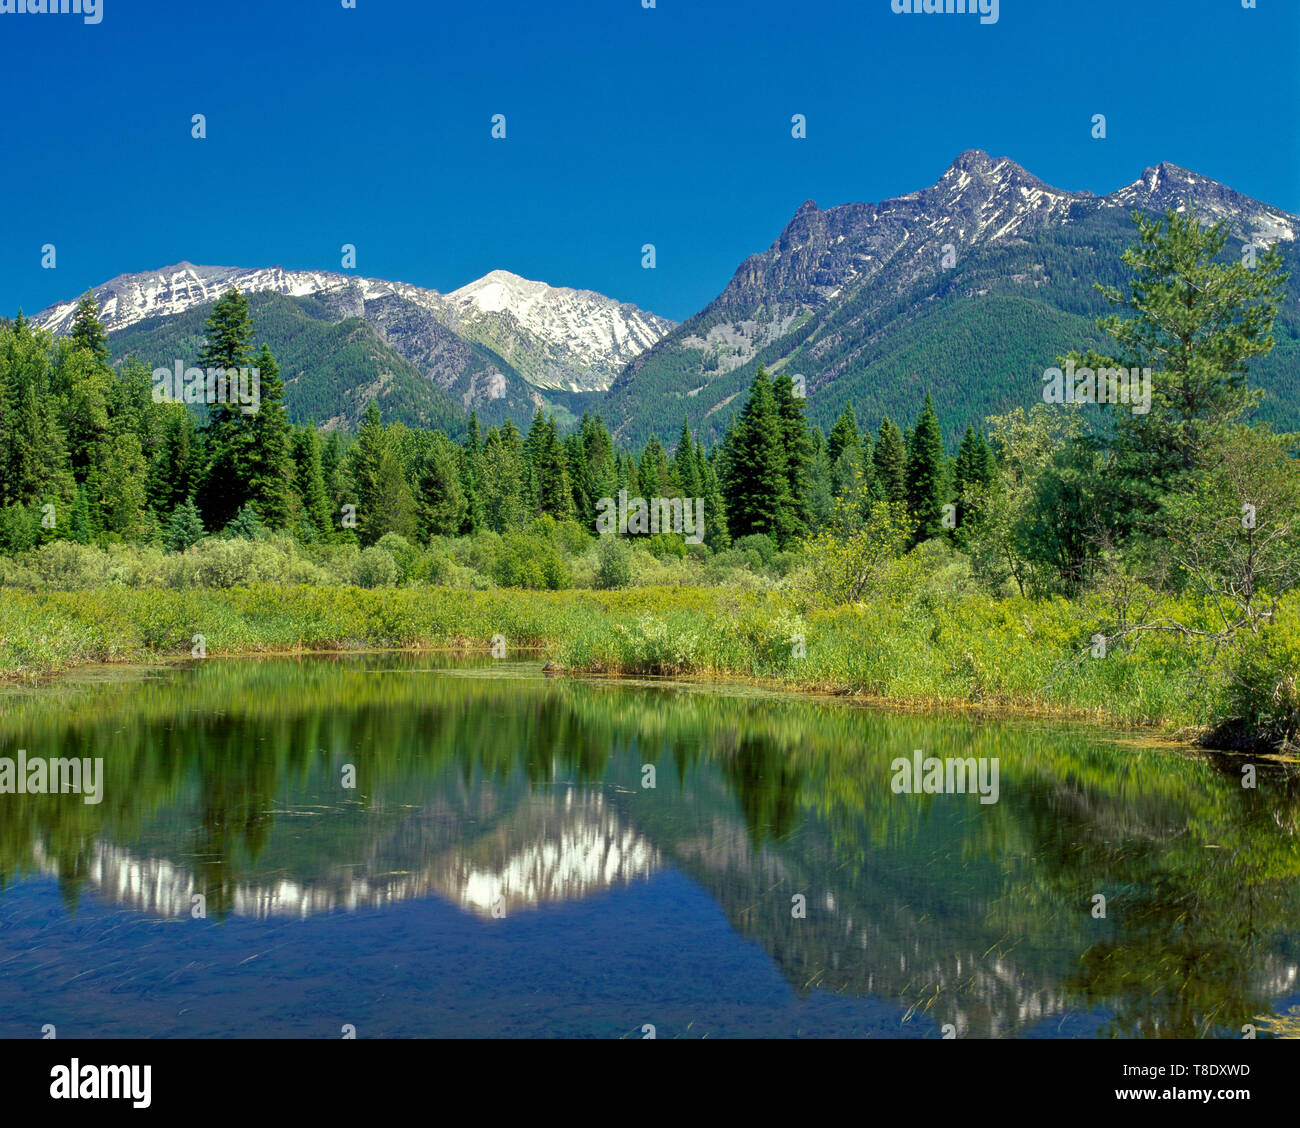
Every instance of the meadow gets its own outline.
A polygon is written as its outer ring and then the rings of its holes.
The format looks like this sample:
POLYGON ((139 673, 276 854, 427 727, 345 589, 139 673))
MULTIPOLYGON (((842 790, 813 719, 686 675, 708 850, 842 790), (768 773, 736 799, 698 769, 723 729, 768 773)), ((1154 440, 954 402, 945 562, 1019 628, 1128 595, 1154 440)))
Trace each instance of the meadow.
MULTIPOLYGON (((992 594, 965 579, 965 558, 950 550, 914 553, 889 563, 856 602, 830 602, 811 589, 799 563, 739 548, 726 561, 628 548, 639 585, 600 588, 606 544, 554 556, 570 584, 577 577, 586 587, 503 586, 490 578, 521 566, 508 544, 463 540, 422 549, 391 541, 381 549, 295 548, 291 542, 211 540, 184 554, 121 546, 109 551, 57 542, 17 560, 0 560, 0 677, 32 681, 83 664, 151 661, 163 658, 378 649, 440 649, 534 655, 560 671, 627 676, 756 680, 792 689, 850 695, 905 707, 1028 712, 1148 727, 1222 747, 1276 747, 1294 739, 1300 710, 1293 671, 1300 667, 1300 597, 1284 597, 1270 629, 1224 648, 1174 632, 1145 632, 1099 654, 1089 641, 1117 616, 1113 601, 1103 591, 1075 599, 992 594)), ((1147 616, 1210 625, 1213 609, 1152 592, 1147 616)))

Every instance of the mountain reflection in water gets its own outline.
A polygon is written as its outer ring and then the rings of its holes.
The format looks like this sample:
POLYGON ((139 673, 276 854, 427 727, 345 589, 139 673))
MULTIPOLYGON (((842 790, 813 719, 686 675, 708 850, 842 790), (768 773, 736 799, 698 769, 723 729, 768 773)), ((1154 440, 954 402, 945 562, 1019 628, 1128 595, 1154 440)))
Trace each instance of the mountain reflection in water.
MULTIPOLYGON (((316 929, 344 939, 352 916, 380 913, 365 942, 383 952, 383 921, 419 903, 453 906, 482 932, 480 954, 426 940, 427 955, 507 1014, 520 1009, 526 989, 485 973, 488 945, 504 941, 545 968, 587 934, 601 999, 568 1023, 595 1035, 626 1028, 617 1005, 618 970, 649 951, 737 967, 760 954, 785 987, 726 982, 674 978, 659 1003, 630 975, 628 1012, 672 1005, 686 1012, 737 992, 722 1033, 768 1032, 791 1008, 823 1024, 809 1033, 933 1033, 942 1021, 972 1036, 1077 1033, 1147 1036, 1230 1036, 1257 1016, 1295 1005, 1300 957, 1300 784, 1294 766, 1261 766, 1257 789, 1242 788, 1239 761, 1135 743, 1091 727, 888 714, 843 704, 736 689, 543 679, 536 665, 387 656, 202 663, 126 680, 85 678, 33 693, 8 691, 0 721, 0 752, 104 758, 104 802, 90 807, 75 796, 0 796, 0 930, 14 950, 54 945, 97 913, 173 922, 130 975, 166 997, 164 969, 199 934, 214 965, 245 928, 316 929), (934 755, 999 758, 1000 801, 982 806, 975 795, 894 795, 889 762, 919 749, 934 755), (593 932, 592 912, 612 920, 635 904, 640 938, 593 932), (65 908, 53 918, 39 899, 56 886, 65 908), (1106 896, 1106 917, 1091 914, 1097 893, 1106 896)), ((34 997, 77 1012, 77 996, 51 983, 0 1002, 0 1034, 28 1028, 34 997)), ((414 1013, 439 1014, 435 988, 393 978, 414 1013)), ((546 989, 578 1006, 597 986, 557 975, 546 989)), ((89 950, 111 956, 120 940, 107 927, 89 950)), ((295 934, 275 932, 290 955, 295 934)), ((310 975, 307 953, 290 970, 310 975)))

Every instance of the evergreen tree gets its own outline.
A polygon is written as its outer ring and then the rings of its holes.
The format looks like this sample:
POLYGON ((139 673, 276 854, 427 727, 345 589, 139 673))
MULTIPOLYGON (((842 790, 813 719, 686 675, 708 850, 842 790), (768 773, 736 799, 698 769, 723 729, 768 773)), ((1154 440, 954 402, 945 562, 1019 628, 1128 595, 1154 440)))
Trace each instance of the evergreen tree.
POLYGON ((805 399, 794 394, 794 385, 790 376, 783 372, 773 381, 773 394, 780 423, 784 452, 787 499, 779 530, 779 542, 786 544, 805 536, 811 531, 810 489, 813 458, 813 439, 805 417, 805 399))
MULTIPOLYGON (((250 432, 238 402, 208 403, 208 415, 204 430, 207 460, 197 500, 208 528, 224 528, 251 497, 251 484, 246 475, 251 462, 250 432)), ((229 373, 250 367, 249 349, 253 331, 247 298, 236 287, 219 298, 206 322, 207 336, 200 354, 200 367, 213 370, 222 369, 229 373)))
POLYGON ((903 437, 899 429, 886 415, 882 420, 873 454, 873 464, 882 499, 894 504, 904 505, 907 499, 906 450, 903 437))
POLYGON ((643 452, 638 468, 639 485, 645 498, 670 496, 670 474, 666 454, 656 435, 652 434, 643 452))
POLYGON ((161 443, 150 464, 147 492, 148 502, 154 512, 162 516, 173 513, 184 500, 192 497, 197 487, 201 464, 201 454, 198 431, 193 415, 181 405, 166 405, 161 443))
POLYGON ((789 493, 782 424, 766 370, 760 366, 752 384, 750 394, 727 443, 725 472, 722 484, 729 533, 734 539, 761 532, 779 540, 789 501, 789 493))
POLYGON ((89 352, 97 365, 106 368, 111 354, 107 341, 107 336, 99 316, 98 304, 91 289, 88 289, 77 303, 70 338, 74 345, 89 352))
POLYGON ((386 533, 393 532, 408 538, 415 537, 416 505, 395 443, 382 423, 377 404, 372 400, 365 410, 354 447, 347 454, 346 473, 351 489, 352 504, 356 505, 356 533, 362 545, 372 545, 386 533))
POLYGON ((466 514, 466 500, 462 487, 459 461, 456 450, 442 433, 425 433, 419 435, 418 449, 414 458, 416 521, 418 536, 425 544, 431 536, 456 536, 460 531, 466 514))
POLYGON ((249 433, 249 441, 241 445, 240 452, 247 460, 247 464, 238 466, 237 470, 249 483, 248 494, 262 521, 269 529, 278 530, 288 526, 294 513, 292 433, 283 404, 284 385, 279 374, 279 368, 268 346, 263 342, 254 364, 260 384, 260 402, 257 412, 248 417, 244 425, 249 433))
POLYGON ((973 498, 993 481, 994 469, 993 456, 983 432, 977 432, 972 424, 968 426, 960 446, 953 470, 954 490, 957 508, 957 529, 962 530, 976 514, 973 508, 973 498))
POLYGON ((731 539, 727 514, 718 475, 714 467, 705 456, 702 446, 697 443, 695 457, 697 475, 704 504, 705 528, 704 543, 714 552, 722 551, 729 547, 731 539))
POLYGON ((69 521, 69 539, 83 545, 89 545, 92 541, 96 530, 92 524, 89 492, 85 484, 81 483, 77 486, 69 521))
POLYGON ((837 462, 843 450, 847 447, 854 447, 861 451, 862 441, 853 407, 850 403, 843 410, 833 427, 827 441, 827 463, 832 466, 837 462))
POLYGON ((503 533, 519 526, 527 513, 524 495, 525 461, 519 439, 519 434, 512 422, 508 421, 499 432, 495 427, 489 428, 483 447, 482 507, 485 526, 495 532, 503 533))
POLYGON ((536 461, 532 464, 535 472, 537 513, 551 514, 556 520, 572 520, 575 516, 574 497, 564 450, 558 435, 553 415, 548 421, 542 435, 542 445, 536 461))
POLYGON ((265 537, 266 530, 258 515, 256 508, 251 503, 243 505, 223 530, 223 534, 226 538, 237 539, 257 540, 265 537))
POLYGON ((702 488, 695 457, 695 447, 687 419, 684 415, 682 428, 670 471, 673 482, 684 498, 694 498, 702 496, 702 488))
POLYGON ((175 510, 168 525, 165 541, 168 550, 176 552, 186 552, 204 536, 205 532, 200 513, 192 498, 186 498, 175 510))
POLYGON ((931 398, 928 392, 924 404, 912 433, 906 461, 906 498, 909 515, 915 527, 914 542, 919 543, 943 533, 942 508, 946 500, 945 466, 941 432, 931 398))
POLYGON ((148 469, 137 435, 125 431, 115 438, 107 456, 99 484, 100 496, 105 530, 125 540, 138 539, 149 529, 147 514, 147 485, 148 469))
POLYGON ((322 455, 322 444, 318 433, 311 427, 295 428, 293 436, 292 453, 295 486, 299 500, 300 526, 304 528, 309 524, 311 530, 306 537, 311 540, 330 537, 334 526, 332 500, 326 487, 322 455))
POLYGON ((200 367, 206 368, 236 370, 250 365, 250 353, 253 331, 248 299, 236 286, 215 301, 211 314, 206 320, 206 339, 199 358, 200 367))

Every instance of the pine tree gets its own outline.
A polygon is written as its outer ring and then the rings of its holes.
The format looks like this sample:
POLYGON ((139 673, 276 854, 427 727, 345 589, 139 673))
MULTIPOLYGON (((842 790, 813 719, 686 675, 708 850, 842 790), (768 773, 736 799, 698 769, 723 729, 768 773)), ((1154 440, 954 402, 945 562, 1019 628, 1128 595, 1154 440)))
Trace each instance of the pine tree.
POLYGON ((645 498, 670 496, 669 469, 666 454, 657 436, 652 434, 643 451, 638 468, 639 485, 645 498))
POLYGON ((688 421, 684 415, 678 443, 671 466, 671 474, 676 486, 685 498, 701 497, 701 484, 695 458, 695 448, 688 421))
POLYGON ((575 516, 574 498, 564 449, 558 437, 553 415, 549 420, 543 434, 543 444, 535 464, 537 508, 538 513, 550 514, 557 520, 572 520, 575 516))
POLYGON ((954 492, 956 497, 957 515, 957 529, 962 530, 975 515, 972 498, 991 483, 994 471, 993 457, 984 434, 976 431, 973 425, 969 425, 960 446, 953 470, 954 492))
POLYGON ((265 537, 266 531, 259 517, 255 507, 251 504, 244 504, 223 530, 223 536, 230 539, 236 539, 257 540, 265 537))
POLYGON ((105 530, 127 541, 141 537, 149 527, 147 512, 147 482, 148 468, 142 453, 138 437, 132 432, 123 432, 114 439, 105 462, 99 484, 100 496, 105 530))
POLYGON ((508 421, 503 429, 489 428, 483 447, 482 458, 483 466, 482 505, 485 526, 495 532, 503 533, 519 526, 523 521, 526 511, 523 486, 524 462, 517 429, 508 421))
POLYGON ((851 446, 861 451, 862 441, 853 407, 850 403, 844 409, 834 425, 827 441, 827 460, 829 465, 834 466, 844 449, 851 446))
POLYGON ((885 501, 896 504, 905 504, 907 499, 906 454, 904 439, 899 429, 886 415, 882 420, 873 454, 873 464, 881 495, 885 501))
POLYGON ((419 434, 418 449, 414 459, 416 522, 418 536, 425 544, 431 536, 455 536, 460 532, 466 511, 466 499, 462 488, 459 462, 455 448, 440 432, 419 434))
POLYGON ((200 513, 192 498, 186 498, 174 511, 169 522, 165 539, 167 549, 176 552, 186 552, 204 536, 205 532, 200 513))
POLYGON ((364 412, 355 445, 348 453, 346 470, 356 514, 356 533, 363 546, 373 544, 388 531, 410 538, 415 536, 415 501, 394 442, 382 422, 377 404, 372 400, 364 412))
POLYGON ((928 392, 923 407, 912 433, 906 459, 906 497, 909 515, 915 526, 914 542, 919 543, 943 533, 942 508, 946 500, 945 466, 941 432, 931 398, 928 392))
POLYGON ((329 538, 334 526, 332 500, 326 487, 322 456, 322 444, 318 433, 311 427, 295 428, 292 445, 292 456, 295 486, 299 500, 300 528, 311 527, 306 539, 329 538))
MULTIPOLYGON (((252 458, 249 451, 250 435, 238 402, 208 403, 208 417, 204 429, 207 460, 197 500, 208 528, 224 528, 251 497, 251 484, 245 475, 252 458)), ((247 298, 236 287, 219 298, 206 322, 207 336, 200 354, 200 368, 223 369, 228 373, 251 367, 249 351, 253 333, 247 298)))
POLYGON ((813 455, 813 439, 805 417, 805 399, 796 395, 792 378, 783 371, 773 382, 773 394, 780 423, 785 462, 787 497, 779 530, 779 542, 784 545, 807 535, 811 530, 810 490, 813 455))
POLYGON ((167 405, 160 445, 150 464, 147 493, 149 503, 154 512, 162 518, 171 513, 186 499, 192 497, 197 486, 201 455, 198 431, 192 414, 181 405, 167 405))
POLYGON ((750 394, 728 440, 722 491, 726 507, 728 529, 733 539, 760 533, 779 539, 789 499, 782 425, 766 370, 760 366, 752 384, 750 394))
POLYGON ((249 366, 253 330, 248 299, 236 286, 217 299, 206 322, 206 340, 199 357, 200 367, 233 370, 249 366))
POLYGON ((69 539, 83 545, 89 545, 92 541, 95 531, 92 524, 88 489, 84 483, 78 485, 70 513, 69 528, 69 539))
POLYGON ((70 338, 75 347, 89 351, 97 365, 106 368, 111 354, 107 341, 107 336, 99 316, 98 304, 94 296, 93 290, 88 289, 77 303, 70 338))
POLYGON ((714 552, 722 551, 729 547, 731 538, 726 510, 719 479, 714 467, 705 456, 702 446, 697 443, 695 457, 697 473, 704 505, 705 532, 704 543, 714 552))
POLYGON ((248 494, 263 523, 273 531, 289 526, 294 510, 292 443, 291 430, 283 404, 284 385, 279 374, 279 368, 268 346, 263 342, 254 364, 260 384, 260 402, 257 410, 245 423, 250 441, 242 445, 241 451, 248 463, 237 467, 237 471, 249 484, 248 494))

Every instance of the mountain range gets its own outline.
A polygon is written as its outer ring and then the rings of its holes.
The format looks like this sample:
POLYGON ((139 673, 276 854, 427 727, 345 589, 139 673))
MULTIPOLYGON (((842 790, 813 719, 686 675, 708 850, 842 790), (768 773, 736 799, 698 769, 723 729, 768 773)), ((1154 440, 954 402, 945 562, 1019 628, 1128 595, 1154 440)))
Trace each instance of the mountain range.
MULTIPOLYGON (((1094 321, 1109 309, 1092 283, 1123 285, 1128 273, 1119 256, 1136 238, 1131 212, 1187 211, 1230 223, 1233 235, 1224 255, 1240 256, 1242 242, 1280 246, 1292 279, 1275 329, 1276 349, 1253 369, 1253 379, 1270 393, 1260 414, 1286 426, 1300 426, 1299 218, 1166 161, 1107 196, 1053 188, 1008 159, 972 150, 962 153, 933 186, 878 203, 852 203, 826 209, 806 201, 769 248, 744 260, 717 299, 681 325, 594 292, 549 286, 499 269, 451 293, 342 273, 179 265, 113 279, 95 289, 116 362, 135 354, 153 368, 196 356, 210 304, 235 285, 252 296, 257 338, 267 340, 281 365, 291 415, 327 425, 351 425, 373 398, 388 417, 460 432, 471 408, 488 424, 510 417, 525 429, 539 407, 567 423, 584 409, 599 410, 621 440, 637 444, 653 433, 671 441, 686 417, 707 442, 719 438, 759 365, 804 376, 809 419, 826 427, 852 402, 863 425, 875 427, 884 413, 909 423, 928 390, 948 431, 1040 397, 1042 372, 1067 351, 1105 345, 1094 321)), ((75 300, 51 306, 32 320, 57 333, 70 329, 75 300)))

